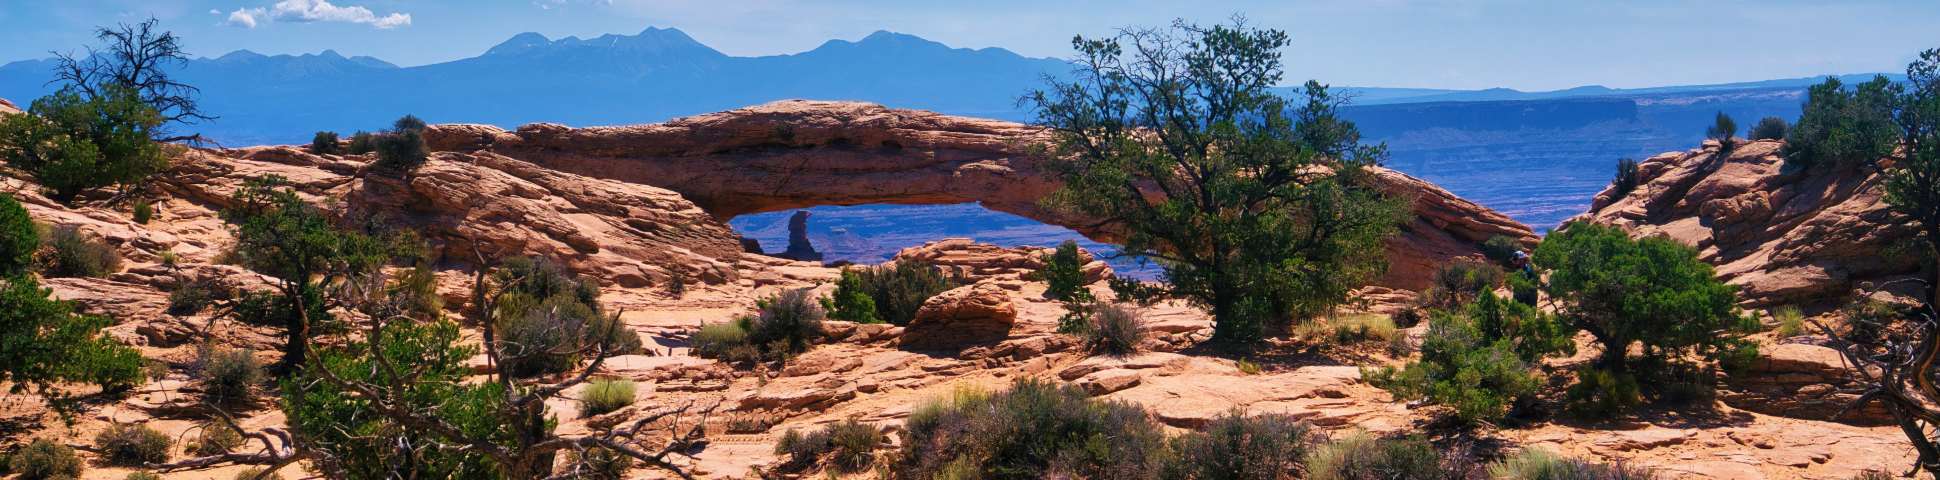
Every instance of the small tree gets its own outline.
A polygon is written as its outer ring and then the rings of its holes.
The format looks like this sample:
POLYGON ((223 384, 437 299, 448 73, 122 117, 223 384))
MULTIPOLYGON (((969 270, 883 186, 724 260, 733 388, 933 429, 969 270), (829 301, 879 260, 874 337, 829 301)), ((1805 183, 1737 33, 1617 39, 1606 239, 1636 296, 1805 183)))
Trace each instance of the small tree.
POLYGON ((877 316, 877 306, 867 292, 860 273, 852 270, 844 270, 838 279, 833 297, 825 297, 820 301, 829 318, 860 323, 883 323, 877 316))
POLYGON ((311 326, 329 320, 327 310, 343 305, 338 295, 326 295, 324 290, 366 278, 388 262, 396 249, 383 239, 340 227, 320 210, 286 187, 281 177, 272 176, 252 180, 234 194, 231 205, 222 215, 230 223, 237 239, 235 250, 244 266, 278 279, 278 305, 287 335, 283 358, 276 368, 286 371, 304 364, 311 326))
POLYGON ((0 279, 0 339, 0 380, 8 382, 14 394, 32 389, 45 395, 56 396, 51 387, 68 382, 89 383, 115 389, 129 387, 142 378, 140 353, 103 335, 100 330, 112 323, 105 317, 76 314, 72 303, 51 298, 51 290, 43 289, 31 276, 18 275, 0 279))
POLYGON ((372 148, 378 157, 371 167, 380 171, 397 174, 409 174, 428 161, 428 149, 421 134, 427 126, 423 121, 412 115, 406 115, 396 121, 392 130, 375 136, 372 140, 372 148))
POLYGON ((23 206, 10 195, 0 193, 0 277, 11 277, 26 273, 33 266, 33 256, 40 244, 40 240, 37 227, 23 206))
POLYGON ((1750 129, 1747 135, 1751 140, 1773 140, 1786 138, 1790 126, 1783 118, 1767 116, 1761 119, 1750 129))
POLYGON ((1838 79, 1829 77, 1823 83, 1810 87, 1801 115, 1786 136, 1786 143, 1781 152, 1787 163, 1805 168, 1821 164, 1852 165, 1872 162, 1892 153, 1899 139, 1898 130, 1894 126, 1892 107, 1900 88, 1882 75, 1848 89, 1838 79))
MULTIPOLYGON (((1907 67, 1908 87, 1903 97, 1898 100, 1898 108, 1894 120, 1904 141, 1903 155, 1887 173, 1885 183, 1886 201, 1893 209, 1913 219, 1918 226, 1930 257, 1940 250, 1940 49, 1930 49, 1921 53, 1918 60, 1907 67)), ((1940 302, 1940 271, 1929 268, 1928 282, 1934 293, 1928 299, 1929 303, 1940 302)))
POLYGON ((105 85, 97 96, 83 96, 68 88, 34 101, 27 115, 12 115, 0 120, 0 156, 11 165, 28 172, 59 201, 68 202, 84 191, 105 186, 126 187, 138 183, 166 165, 159 145, 149 139, 151 131, 160 125, 161 118, 130 89, 105 85))
POLYGON ((1421 347, 1421 358, 1399 370, 1389 367, 1365 371, 1372 385, 1389 390, 1398 398, 1421 399, 1450 407, 1456 420, 1469 425, 1500 421, 1515 406, 1529 400, 1541 387, 1540 379, 1530 371, 1532 365, 1549 356, 1574 353, 1570 331, 1553 318, 1531 307, 1486 293, 1462 312, 1436 311, 1431 318, 1429 331, 1421 347))
POLYGON ((1125 253, 1161 260, 1174 292, 1210 309, 1215 319, 1214 340, 1227 345, 1247 345, 1259 338, 1264 327, 1322 311, 1343 301, 1347 292, 1383 270, 1380 241, 1393 231, 1404 210, 1368 184, 1363 166, 1378 163, 1385 149, 1360 146, 1357 131, 1336 113, 1342 101, 1317 82, 1308 82, 1303 100, 1292 103, 1270 90, 1282 80, 1281 49, 1290 43, 1285 32, 1250 28, 1242 22, 1206 27, 1178 22, 1169 29, 1127 29, 1108 39, 1075 38, 1079 69, 1070 82, 1052 81, 1048 90, 1030 95, 1040 123, 1055 135, 1048 168, 1063 184, 1045 203, 1054 209, 1123 229, 1125 253))
POLYGON ((329 155, 342 153, 339 136, 336 132, 326 131, 319 131, 314 134, 310 149, 314 153, 320 155, 329 155))
POLYGON ((1732 141, 1738 130, 1735 121, 1728 115, 1722 112, 1718 112, 1715 117, 1713 125, 1707 128, 1706 135, 1709 138, 1719 142, 1721 150, 1725 151, 1729 151, 1732 146, 1732 141))
POLYGON ((1078 246, 1075 241, 1066 240, 1059 245, 1054 252, 1042 259, 1043 265, 1039 272, 1047 286, 1047 296, 1052 299, 1059 300, 1065 299, 1084 287, 1083 263, 1078 246))
POLYGON ((65 89, 81 94, 90 100, 120 96, 116 90, 131 91, 137 102, 147 105, 156 117, 156 123, 142 133, 153 135, 154 142, 201 141, 200 135, 171 135, 166 126, 172 124, 189 124, 213 118, 202 113, 195 98, 199 91, 193 86, 174 80, 170 73, 189 60, 180 47, 179 39, 170 32, 157 30, 158 21, 151 18, 138 24, 120 24, 112 28, 102 27, 95 30, 96 39, 106 44, 100 48, 89 47, 84 55, 56 53, 56 79, 65 89))
POLYGON ((1616 165, 1616 174, 1612 182, 1614 194, 1620 198, 1629 194, 1640 184, 1639 165, 1635 160, 1628 158, 1621 158, 1616 165))

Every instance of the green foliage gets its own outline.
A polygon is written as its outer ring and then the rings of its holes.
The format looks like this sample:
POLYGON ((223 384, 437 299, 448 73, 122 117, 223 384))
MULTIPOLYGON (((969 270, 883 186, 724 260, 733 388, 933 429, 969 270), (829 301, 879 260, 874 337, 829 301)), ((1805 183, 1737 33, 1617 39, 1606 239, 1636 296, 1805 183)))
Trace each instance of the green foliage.
POLYGON ((1364 313, 1338 316, 1328 319, 1324 322, 1315 322, 1304 324, 1296 328, 1295 336, 1300 339, 1316 342, 1330 342, 1337 345, 1349 345, 1371 341, 1387 341, 1398 336, 1398 329, 1391 316, 1364 313))
POLYGON ((1776 335, 1781 338, 1791 337, 1806 334, 1804 315, 1796 306, 1783 306, 1773 311, 1771 315, 1778 324, 1775 330, 1776 335))
POLYGON ((912 412, 902 434, 902 452, 891 469, 901 478, 949 478, 1036 479, 1055 474, 1076 478, 1151 478, 1162 465, 1166 450, 1164 431, 1144 410, 1133 404, 1093 399, 1078 389, 1025 378, 1003 392, 991 394, 960 393, 952 399, 924 404, 912 412))
POLYGON ((1786 143, 1781 152, 1787 164, 1807 168, 1822 164, 1853 165, 1873 162, 1891 153, 1900 140, 1899 132, 1893 125, 1892 106, 1900 89, 1884 76, 1878 76, 1849 90, 1836 78, 1828 77, 1823 83, 1810 87, 1800 117, 1785 137, 1786 143))
POLYGON ((877 308, 875 302, 869 295, 859 272, 852 270, 844 270, 841 274, 832 297, 825 297, 820 301, 830 318, 861 323, 883 323, 877 316, 877 308))
POLYGON ((40 392, 51 393, 48 388, 56 383, 79 382, 91 383, 112 389, 131 386, 142 378, 140 354, 102 334, 100 330, 111 323, 107 317, 75 314, 73 303, 54 299, 30 275, 0 279, 0 380, 11 384, 11 392, 18 393, 33 388, 40 392))
POLYGON ((1713 125, 1707 127, 1706 136, 1710 139, 1718 141, 1723 149, 1728 151, 1731 147, 1732 141, 1738 130, 1736 123, 1730 116, 1720 111, 1715 116, 1713 125))
POLYGON ((1083 261, 1077 242, 1068 240, 1059 245, 1054 252, 1042 259, 1043 264, 1037 274, 1047 283, 1046 297, 1056 300, 1063 300, 1075 294, 1077 290, 1085 288, 1083 269, 1083 261))
POLYGON ((1512 297, 1516 302, 1534 307, 1540 299, 1540 290, 1539 279, 1526 272, 1519 271, 1508 277, 1508 283, 1512 293, 1512 297))
POLYGON ((310 149, 312 153, 319 155, 330 155, 342 153, 342 149, 340 145, 340 137, 336 132, 328 131, 319 131, 314 134, 310 149))
POLYGON ((739 322, 725 322, 704 325, 691 337, 690 346, 694 355, 706 358, 729 360, 732 353, 738 349, 749 347, 748 333, 739 322))
POLYGON ((1613 192, 1619 198, 1626 196, 1641 184, 1638 162, 1630 158, 1620 158, 1616 166, 1616 173, 1612 182, 1613 192))
POLYGON ((757 302, 757 313, 749 319, 747 329, 749 342, 769 353, 783 355, 806 351, 812 340, 821 335, 820 327, 825 314, 806 289, 789 290, 757 302))
POLYGON ((1125 276, 1114 275, 1107 279, 1107 285, 1114 294, 1116 301, 1123 303, 1130 303, 1142 306, 1150 306, 1164 300, 1168 294, 1167 290, 1163 285, 1145 282, 1125 276))
POLYGON ((1161 478, 1183 480, 1277 480, 1290 478, 1303 467, 1307 454, 1317 437, 1310 426, 1287 415, 1269 414, 1248 417, 1242 412, 1234 411, 1212 420, 1202 430, 1190 432, 1172 439, 1169 445, 1177 457, 1165 464, 1161 478))
POLYGON ((170 293, 168 306, 166 312, 172 315, 181 316, 193 315, 207 308, 215 299, 216 293, 212 282, 199 280, 185 283, 170 293))
POLYGON ((244 446, 245 440, 237 430, 221 423, 211 422, 198 426, 199 434, 196 440, 187 447, 186 451, 190 454, 196 456, 210 456, 230 453, 244 446))
POLYGON ((1489 260, 1495 262, 1499 265, 1510 265, 1515 259, 1514 254, 1522 250, 1522 244, 1518 239, 1503 235, 1495 235, 1486 240, 1480 247, 1482 254, 1489 260))
POLYGON ((1788 122, 1782 118, 1769 116, 1761 119, 1747 132, 1747 137, 1753 140, 1776 140, 1783 139, 1787 136, 1790 126, 1788 122))
POLYGON ((1136 352, 1144 336, 1143 318, 1139 311, 1121 304, 1105 304, 1097 307, 1090 316, 1090 327, 1082 331, 1081 336, 1088 350, 1092 352, 1116 356, 1128 355, 1136 352))
POLYGON ((410 114, 407 114, 394 121, 392 132, 421 132, 428 127, 427 123, 421 119, 410 114))
POLYGON ((254 387, 267 377, 252 350, 228 348, 205 343, 197 349, 198 357, 193 367, 195 378, 200 381, 204 401, 219 406, 233 406, 250 400, 254 387))
POLYGON ((1541 386, 1540 380, 1529 370, 1532 364, 1547 356, 1574 353, 1569 332, 1552 318, 1529 306, 1485 294, 1461 313, 1435 312, 1422 346, 1420 359, 1399 370, 1388 367, 1365 371, 1370 384, 1389 390, 1398 398, 1422 399, 1451 408, 1455 419, 1464 424, 1492 423, 1501 420, 1516 405, 1531 398, 1541 386))
POLYGON ((627 473, 634 467, 635 459, 631 456, 606 448, 594 447, 579 451, 572 451, 568 461, 569 471, 574 479, 587 480, 623 480, 627 478, 627 473))
POLYGON ((18 480, 50 480, 78 478, 82 470, 83 464, 72 448, 44 438, 35 440, 10 456, 8 464, 9 470, 16 475, 18 480))
POLYGON ((123 466, 138 466, 166 462, 173 444, 170 437, 144 425, 113 423, 95 436, 94 445, 101 453, 103 460, 110 465, 123 466))
POLYGON ((860 298, 866 297, 874 306, 873 320, 906 326, 914 317, 916 312, 927 299, 941 292, 960 286, 962 282, 948 277, 939 269, 927 263, 914 261, 903 261, 891 266, 879 266, 847 270, 837 286, 834 307, 843 308, 843 317, 832 317, 852 321, 860 317, 860 298), (851 282, 847 277, 851 271, 856 278, 851 282), (844 301, 852 303, 844 307, 844 301))
POLYGON ((369 132, 363 131, 356 131, 350 138, 346 148, 346 153, 353 155, 358 155, 367 154, 375 151, 375 136, 369 132))
POLYGON ((287 336, 282 365, 287 368, 303 364, 311 328, 331 320, 324 308, 324 294, 319 286, 374 274, 399 250, 389 239, 339 227, 328 215, 305 201, 279 177, 274 175, 250 180, 232 196, 231 206, 222 212, 237 240, 233 251, 241 265, 279 280, 278 314, 266 316, 282 320, 287 336))
POLYGON ((94 278, 104 277, 121 269, 122 260, 115 248, 99 237, 83 233, 74 225, 61 225, 51 229, 38 259, 40 272, 44 277, 57 278, 79 277, 94 278))
POLYGON ((1588 420, 1604 420, 1616 418, 1642 402, 1640 387, 1635 376, 1627 373, 1616 373, 1592 367, 1577 370, 1577 380, 1565 391, 1565 408, 1571 415, 1588 420))
MULTIPOLYGON (((466 382, 471 373, 466 361, 479 352, 475 347, 461 345, 458 326, 444 319, 421 323, 393 322, 382 325, 374 334, 382 337, 381 348, 375 351, 362 339, 319 351, 317 360, 322 368, 347 381, 382 386, 398 401, 387 408, 401 409, 424 419, 435 419, 461 431, 468 438, 489 439, 502 445, 511 443, 512 434, 505 420, 496 417, 507 396, 498 382, 466 382), (406 369, 379 368, 378 357, 389 365, 410 367, 406 369)), ((432 434, 383 414, 367 399, 321 379, 314 368, 305 368, 282 382, 283 404, 291 428, 311 447, 323 453, 314 466, 331 478, 370 479, 403 478, 497 478, 498 468, 487 455, 467 450, 439 447, 432 434)))
POLYGON ((1488 471, 1490 478, 1505 480, 1645 480, 1657 478, 1655 474, 1646 469, 1590 462, 1576 459, 1563 458, 1543 450, 1525 449, 1517 454, 1489 467, 1488 471))
POLYGON ((149 138, 163 120, 134 90, 114 86, 99 90, 99 95, 89 96, 72 89, 64 89, 34 101, 27 115, 11 115, 0 119, 0 159, 17 168, 31 173, 42 187, 49 189, 54 199, 67 203, 86 190, 109 186, 125 187, 138 183, 167 165, 160 146, 149 138))
POLYGON ((373 170, 406 176, 428 161, 428 150, 422 135, 426 125, 421 119, 407 114, 396 121, 392 130, 374 136, 371 140, 371 148, 378 156, 371 166, 373 170))
POLYGON ((1505 274, 1502 269, 1486 263, 1463 259, 1457 259, 1441 266, 1433 275, 1431 285, 1422 295, 1422 305, 1429 308, 1450 309, 1458 309, 1474 301, 1480 295, 1491 292, 1503 283, 1505 274))
POLYGON ((1385 269, 1381 240, 1394 232, 1406 209, 1371 186, 1362 167, 1380 162, 1385 148, 1360 145, 1357 129, 1337 114, 1343 101, 1317 82, 1307 82, 1304 99, 1289 99, 1271 91, 1283 78, 1281 49, 1290 43, 1284 31, 1253 29, 1242 24, 1199 26, 1180 23, 1169 29, 1127 29, 1112 38, 1074 38, 1080 72, 1031 95, 1040 123, 1056 134, 1047 168, 1063 182, 1045 202, 1050 208, 1124 226, 1124 253, 1160 259, 1174 293, 1210 309, 1215 320, 1214 341, 1239 347, 1258 340, 1266 327, 1322 312, 1344 301, 1347 293, 1385 269), (1156 62, 1173 68, 1148 69, 1145 62, 1156 62))
POLYGON ((1246 375, 1256 375, 1262 372, 1262 368, 1258 363, 1244 359, 1240 359, 1235 362, 1237 370, 1246 375))
POLYGON ((9 194, 0 194, 0 278, 24 274, 32 267, 34 256, 40 245, 39 230, 22 205, 9 194))
POLYGON ((530 307, 522 309, 523 313, 497 318, 495 328, 501 365, 517 376, 530 376, 539 374, 564 372, 576 366, 589 351, 583 347, 581 332, 601 317, 589 307, 565 297, 552 297, 530 307))
POLYGON ((152 220, 154 212, 153 205, 145 199, 137 199, 132 207, 132 220, 138 224, 147 224, 152 220))
POLYGON ((1571 223, 1547 236, 1534 255, 1534 262, 1550 271, 1544 291, 1556 306, 1556 316, 1575 328, 1591 333, 1603 350, 1595 366, 1615 374, 1664 372, 1634 372, 1626 353, 1634 345, 1641 345, 1644 357, 1636 363, 1669 365, 1730 358, 1753 346, 1742 334, 1756 329, 1756 321, 1735 311, 1736 288, 1717 279, 1711 266, 1698 259, 1696 250, 1665 237, 1632 238, 1619 228, 1586 223, 1571 223))
MULTIPOLYGON (((1898 102, 1900 106, 1895 118, 1901 137, 1906 138, 1903 158, 1896 160, 1894 166, 1886 172, 1884 185, 1885 199, 1892 209, 1913 219, 1919 224, 1929 258, 1940 257, 1940 224, 1940 49, 1930 49, 1921 53, 1918 59, 1907 67, 1907 90, 1898 102)), ((1934 277, 1934 267, 1928 266, 1928 281, 1936 283, 1933 287, 1940 293, 1940 277, 1934 277)))
POLYGON ((264 475, 264 469, 260 467, 252 467, 239 471, 231 480, 283 480, 282 475, 275 473, 271 473, 264 475))
POLYGON ((1307 478, 1313 480, 1458 480, 1466 478, 1467 472, 1445 468, 1440 454, 1427 442, 1419 438, 1381 439, 1362 433, 1357 433, 1314 448, 1307 460, 1307 478))
POLYGON ((630 380, 620 379, 602 379, 591 382, 584 390, 581 395, 580 415, 585 418, 619 410, 633 404, 636 397, 636 384, 630 380))
POLYGON ((163 480, 160 475, 146 471, 139 471, 135 472, 131 472, 122 480, 163 480))
POLYGON ((778 440, 775 446, 775 454, 787 456, 791 467, 800 468, 815 465, 826 457, 836 472, 856 472, 864 469, 874 462, 874 451, 885 442, 886 437, 881 430, 872 425, 859 422, 853 419, 847 419, 804 434, 792 429, 785 432, 778 440))

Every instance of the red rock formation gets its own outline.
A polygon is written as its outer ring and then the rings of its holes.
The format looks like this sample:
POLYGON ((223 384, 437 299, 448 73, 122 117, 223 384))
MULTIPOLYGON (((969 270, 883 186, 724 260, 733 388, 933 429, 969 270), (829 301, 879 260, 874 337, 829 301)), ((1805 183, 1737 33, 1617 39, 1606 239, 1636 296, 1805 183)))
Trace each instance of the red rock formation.
POLYGON ((14 104, 3 98, 0 98, 0 114, 15 113, 19 113, 23 111, 20 108, 14 104))
MULTIPOLYGON (((961 117, 854 102, 786 101, 648 125, 572 128, 554 124, 531 124, 512 132, 482 125, 439 125, 425 134, 433 150, 488 151, 566 172, 657 186, 678 192, 718 218, 819 205, 980 203, 985 207, 1075 229, 1094 238, 1110 241, 1110 232, 1096 220, 1072 218, 1041 208, 1037 201, 1058 187, 1029 152, 1046 138, 1039 129, 1017 123, 961 117)), ((1433 268, 1454 257, 1478 255, 1477 244, 1494 235, 1508 235, 1532 244, 1536 239, 1528 227, 1427 183, 1390 170, 1375 169, 1384 189, 1414 199, 1417 216, 1389 246, 1391 269, 1381 284, 1409 288, 1424 287, 1433 268)))
POLYGON ((1575 219, 1619 226, 1638 234, 1663 234, 1698 248, 1702 259, 1717 266, 1719 276, 1742 288, 1740 295, 1748 306, 1836 303, 1855 288, 1869 282, 1876 284, 1917 274, 1919 264, 1907 256, 1890 254, 1916 234, 1902 217, 1887 210, 1878 168, 1842 166, 1808 172, 1785 168, 1777 153, 1783 141, 1767 140, 1738 144, 1729 155, 1719 156, 1717 143, 1708 141, 1697 150, 1661 154, 1639 163, 1639 187, 1621 197, 1608 188, 1596 197, 1589 212, 1575 219))

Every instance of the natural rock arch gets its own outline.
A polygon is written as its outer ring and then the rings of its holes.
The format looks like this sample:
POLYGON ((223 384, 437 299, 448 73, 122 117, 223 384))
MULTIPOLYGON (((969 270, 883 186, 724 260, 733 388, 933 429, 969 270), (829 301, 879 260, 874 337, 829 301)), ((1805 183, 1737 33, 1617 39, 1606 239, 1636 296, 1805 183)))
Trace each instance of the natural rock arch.
MULTIPOLYGON (((1040 207, 1037 200, 1058 188, 1055 180, 1041 171, 1031 149, 1046 139, 1040 129, 1018 123, 962 117, 855 102, 787 101, 645 125, 575 128, 554 124, 529 124, 510 132, 486 125, 437 125, 426 134, 431 148, 438 151, 489 152, 580 175, 656 186, 677 192, 722 221, 744 214, 826 205, 981 203, 984 207, 1070 228, 1099 241, 1110 241, 1113 235, 1095 219, 1073 218, 1040 207)), ((1426 182, 1392 170, 1377 168, 1375 178, 1391 193, 1413 199, 1415 216, 1389 244, 1391 270, 1379 284, 1407 288, 1421 288, 1434 268, 1452 258, 1479 254, 1478 243, 1498 234, 1535 242, 1529 227, 1426 182)))

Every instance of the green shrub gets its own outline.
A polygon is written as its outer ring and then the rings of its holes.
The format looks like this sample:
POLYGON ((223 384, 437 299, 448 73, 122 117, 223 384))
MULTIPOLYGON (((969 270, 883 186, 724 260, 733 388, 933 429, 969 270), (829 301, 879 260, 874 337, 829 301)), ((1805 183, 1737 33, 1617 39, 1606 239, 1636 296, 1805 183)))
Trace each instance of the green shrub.
POLYGON ((52 278, 79 277, 98 278, 119 271, 122 261, 120 255, 114 248, 98 237, 83 233, 77 227, 70 225, 61 225, 50 230, 39 260, 42 275, 52 278))
POLYGON ((1343 345, 1373 341, 1387 341, 1397 337, 1398 329, 1390 316, 1364 313, 1339 316, 1329 320, 1326 325, 1330 332, 1334 343, 1343 345))
POLYGON ((1626 467, 1620 464, 1612 465, 1564 458, 1543 450, 1526 449, 1513 456, 1490 466, 1488 470, 1490 478, 1504 480, 1644 480, 1656 478, 1655 474, 1646 469, 1626 467))
POLYGON ((1135 278, 1116 275, 1107 278, 1107 286, 1114 292, 1116 301, 1123 303, 1130 303, 1142 306, 1150 306, 1166 298, 1168 294, 1167 290, 1161 285, 1141 281, 1135 278))
POLYGON ((1565 409, 1572 415, 1582 419, 1599 421, 1619 417, 1642 402, 1639 384, 1635 376, 1625 373, 1614 373, 1594 368, 1578 369, 1576 381, 1565 391, 1565 409))
POLYGON ((1615 195, 1619 198, 1626 196, 1641 184, 1639 165, 1634 159, 1626 158, 1620 158, 1616 166, 1616 173, 1612 182, 1615 195))
POLYGON ((1459 309, 1473 301, 1479 295, 1492 291, 1503 283, 1505 274, 1500 268, 1486 263, 1462 259, 1457 259, 1438 268, 1433 277, 1431 285, 1422 296, 1423 307, 1444 309, 1459 309))
POLYGON ((1245 359, 1240 359, 1235 361, 1236 369, 1242 373, 1248 375, 1256 375, 1262 372, 1262 368, 1258 363, 1245 359))
POLYGON ((514 375, 525 376, 568 371, 578 364, 582 357, 581 329, 599 316, 588 307, 566 298, 553 298, 523 310, 522 314, 497 319, 495 327, 502 365, 514 375))
POLYGON ((172 315, 181 316, 193 315, 207 308, 215 299, 216 295, 214 282, 201 279, 185 283, 170 293, 168 306, 166 312, 172 315))
POLYGON ((370 165, 373 171, 402 175, 411 173, 428 161, 428 150, 419 131, 403 131, 378 134, 373 139, 373 148, 378 158, 370 165))
POLYGON ((825 297, 820 301, 830 318, 861 323, 883 323, 877 316, 877 308, 874 301, 867 292, 860 274, 853 270, 845 270, 840 274, 833 297, 825 297))
POLYGON ((1427 442, 1419 438, 1381 439, 1362 433, 1358 433, 1315 447, 1306 460, 1307 478, 1313 480, 1456 480, 1465 479, 1468 472, 1454 471, 1445 468, 1440 454, 1427 442))
POLYGON ((1515 253, 1522 250, 1522 245, 1519 239, 1503 235, 1494 235, 1485 241, 1479 248, 1484 257, 1502 266, 1509 266, 1515 259, 1515 253))
POLYGON ((373 134, 365 131, 357 131, 351 136, 346 149, 346 153, 354 155, 358 155, 367 154, 375 151, 375 138, 373 134))
POLYGON ((274 473, 269 473, 265 476, 265 469, 260 467, 250 467, 238 472, 232 479, 235 480, 283 480, 280 474, 274 473))
POLYGON ((1732 138, 1737 134, 1737 126, 1734 120, 1728 115, 1720 111, 1715 116, 1713 125, 1707 127, 1706 136, 1711 139, 1716 140, 1720 143, 1722 149, 1728 151, 1731 147, 1732 138))
POLYGON ((1129 355, 1136 352, 1144 336, 1143 316, 1135 309, 1119 304, 1100 305, 1090 317, 1090 326, 1081 333, 1087 349, 1093 352, 1117 356, 1129 355))
POLYGON ((1170 444, 1174 457, 1165 465, 1161 478, 1185 480, 1277 480, 1295 477, 1302 467, 1315 436, 1310 426, 1287 415, 1270 414, 1248 417, 1242 412, 1234 411, 1210 421, 1203 429, 1172 438, 1170 444))
POLYGON ((1085 288, 1082 257, 1078 246, 1075 241, 1067 240, 1059 245, 1054 252, 1042 258, 1043 266, 1036 272, 1047 284, 1046 297, 1056 300, 1066 299, 1078 290, 1085 288))
POLYGON ((136 472, 132 472, 125 476, 123 480, 163 480, 160 475, 146 471, 138 471, 136 472))
POLYGON ((100 452, 104 461, 111 465, 124 466, 137 466, 167 462, 173 443, 170 437, 144 425, 114 423, 95 436, 94 445, 100 452))
POLYGON ((635 460, 632 456, 606 448, 595 447, 573 452, 568 456, 568 464, 572 478, 582 480, 625 480, 627 472, 634 468, 635 460))
POLYGON ((591 382, 582 393, 580 412, 581 417, 589 417, 603 414, 619 410, 633 404, 636 397, 636 386, 633 381, 622 379, 604 379, 591 382))
POLYGON ((704 325, 691 337, 690 344, 693 354, 704 358, 727 359, 729 354, 738 348, 749 346, 747 331, 737 322, 724 322, 704 325))
POLYGON ((569 272, 562 266, 548 260, 519 257, 506 260, 492 275, 493 281, 504 294, 496 307, 496 331, 503 364, 516 375, 524 376, 567 371, 577 365, 585 355, 604 348, 608 355, 623 355, 640 351, 643 345, 637 332, 621 323, 618 317, 601 313, 598 286, 590 280, 569 272))
POLYGON ((161 146, 149 138, 162 121, 154 108, 144 103, 139 92, 115 86, 103 86, 99 91, 84 97, 74 89, 66 88, 34 101, 27 115, 11 115, 0 119, 0 145, 14 146, 0 150, 0 158, 16 168, 32 173, 39 185, 48 189, 53 199, 65 203, 87 190, 109 186, 127 187, 138 183, 167 166, 161 146))
POLYGON ((47 439, 37 439, 10 456, 8 464, 9 470, 21 480, 46 480, 79 478, 83 466, 81 461, 72 448, 47 439))
POLYGON ((1150 478, 1160 470, 1167 449, 1162 428, 1142 409, 1134 404, 1094 399, 1078 389, 1025 378, 1004 392, 989 394, 958 392, 953 398, 921 405, 910 414, 902 434, 902 452, 891 469, 901 478, 955 478, 1036 479, 1055 474, 1076 478, 1150 478))
POLYGON ((214 456, 233 452, 245 445, 245 439, 235 429, 223 424, 215 422, 203 423, 198 427, 199 437, 185 449, 189 454, 197 456, 214 456))
POLYGON ((1510 413, 1513 407, 1531 398, 1541 387, 1540 379, 1530 371, 1530 365, 1544 357, 1574 351, 1569 335, 1554 320, 1531 307, 1486 294, 1462 313, 1436 312, 1420 348, 1421 358, 1399 370, 1389 367, 1365 370, 1364 374, 1370 384, 1388 390, 1401 399, 1422 399, 1451 408, 1454 419, 1466 425, 1497 422, 1510 413))
POLYGON ((319 131, 314 134, 310 148, 311 152, 318 155, 327 155, 338 154, 342 152, 339 142, 340 138, 336 132, 328 131, 319 131))
POLYGON ((1876 76, 1873 80, 1847 88, 1836 78, 1828 77, 1823 83, 1810 87, 1800 116, 1785 137, 1786 142, 1781 152, 1788 166, 1807 168, 1821 164, 1844 165, 1869 164, 1892 153, 1899 143, 1900 133, 1892 114, 1897 88, 1885 76, 1876 76))
POLYGON ((1620 228, 1574 222, 1547 236, 1535 253, 1535 264, 1550 270, 1544 292, 1555 306, 1556 315, 1575 329, 1589 332, 1603 350, 1593 367, 1618 376, 1642 375, 1654 385, 1656 376, 1669 372, 1663 367, 1742 358, 1756 346, 1742 337, 1744 333, 1761 328, 1754 318, 1739 315, 1736 309, 1736 288, 1717 279, 1712 267, 1699 259, 1695 250, 1666 237, 1631 238, 1620 228), (1632 361, 1626 353, 1640 343, 1643 357, 1632 361))
POLYGON ((137 199, 132 206, 132 217, 133 221, 139 224, 147 224, 152 220, 154 212, 153 206, 147 199, 137 199))
POLYGON ((1508 283, 1512 293, 1512 298, 1519 303, 1530 306, 1535 306, 1540 298, 1540 283, 1537 278, 1526 272, 1519 271, 1508 277, 1508 283))
POLYGON ((392 132, 421 132, 428 127, 427 123, 421 119, 410 114, 407 114, 394 121, 392 132))
POLYGON ((787 456, 791 467, 800 468, 815 465, 826 456, 835 472, 855 472, 865 469, 874 462, 874 451, 885 442, 886 437, 881 430, 872 425, 859 422, 853 419, 847 419, 804 434, 790 428, 779 438, 775 447, 775 454, 787 456))
POLYGON ((1790 126, 1787 121, 1781 118, 1768 116, 1761 119, 1747 133, 1748 138, 1754 140, 1774 140, 1786 138, 1790 126))
POLYGON ((793 289, 759 301, 757 314, 752 316, 747 326, 748 338, 750 343, 771 353, 784 355, 805 351, 813 339, 820 335, 820 326, 825 314, 806 289, 793 289))
POLYGON ((0 343, 0 382, 9 382, 17 389, 33 388, 50 396, 58 397, 59 391, 48 391, 47 387, 60 383, 91 383, 112 391, 131 386, 143 377, 141 354, 102 334, 101 329, 111 324, 107 317, 75 314, 74 303, 51 298, 49 290, 42 288, 32 276, 0 277, 0 339, 7 340, 0 343))
POLYGON ((251 399, 254 386, 265 380, 265 374, 253 351, 246 349, 235 349, 207 344, 198 347, 198 357, 193 368, 196 377, 200 382, 205 402, 220 406, 233 406, 251 399))
POLYGON ((1797 336, 1806 333, 1804 315, 1796 306, 1785 306, 1774 310, 1771 314, 1778 324, 1775 330, 1776 335, 1781 338, 1797 336))
MULTIPOLYGON (((914 317, 916 312, 927 299, 939 293, 960 286, 961 282, 946 276, 942 271, 931 264, 913 261, 900 261, 891 266, 881 266, 853 269, 856 281, 847 289, 839 281, 834 295, 836 299, 855 298, 854 292, 856 288, 873 303, 875 311, 873 319, 897 325, 907 325, 914 317)), ((844 315, 859 316, 846 310, 844 315)))
POLYGON ((9 194, 0 194, 0 277, 12 276, 27 272, 33 265, 34 255, 41 243, 39 229, 21 204, 9 194))

